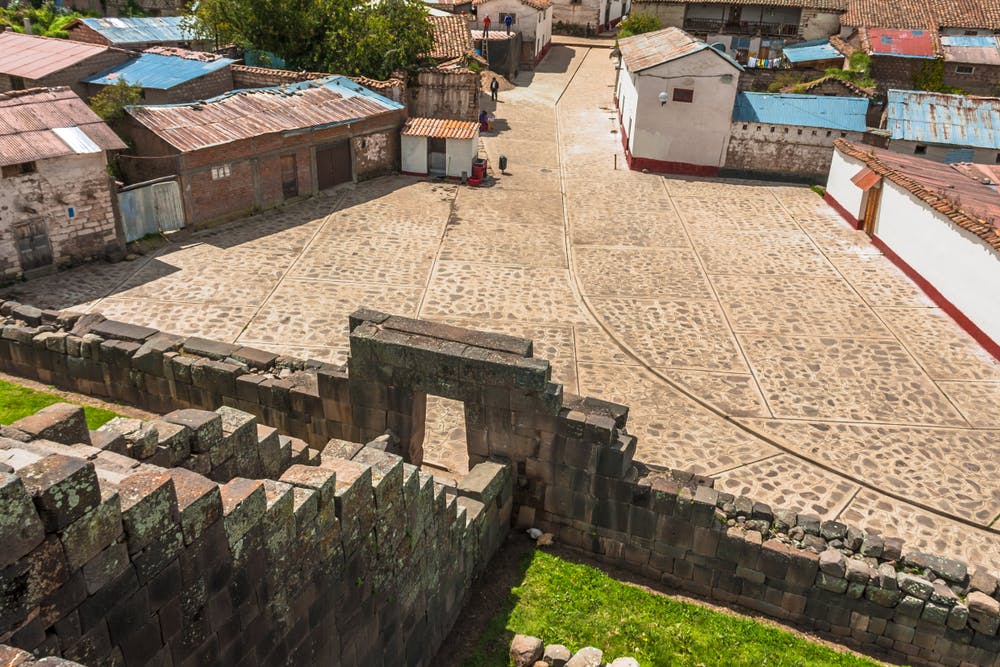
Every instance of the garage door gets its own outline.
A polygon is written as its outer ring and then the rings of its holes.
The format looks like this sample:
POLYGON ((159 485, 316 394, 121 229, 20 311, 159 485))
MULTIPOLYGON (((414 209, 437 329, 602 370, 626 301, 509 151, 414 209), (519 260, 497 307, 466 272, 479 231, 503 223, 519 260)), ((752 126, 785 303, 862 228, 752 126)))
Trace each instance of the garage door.
POLYGON ((345 142, 337 144, 318 148, 316 152, 316 159, 318 183, 319 190, 323 190, 352 180, 351 153, 349 143, 345 142))

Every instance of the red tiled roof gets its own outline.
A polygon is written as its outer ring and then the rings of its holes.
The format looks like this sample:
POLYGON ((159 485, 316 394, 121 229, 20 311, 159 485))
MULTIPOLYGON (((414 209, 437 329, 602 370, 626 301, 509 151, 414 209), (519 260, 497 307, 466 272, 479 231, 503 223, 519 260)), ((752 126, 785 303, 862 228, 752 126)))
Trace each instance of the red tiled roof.
POLYGON ((401 134, 405 136, 418 136, 434 138, 472 139, 478 137, 479 122, 415 117, 409 119, 406 123, 401 134))
POLYGON ((53 130, 65 128, 76 128, 102 150, 117 150, 126 148, 125 143, 74 93, 68 87, 39 88, 22 91, 0 93, 0 165, 8 165, 61 156, 72 155, 78 153, 53 130))
POLYGON ((845 26, 936 30, 940 28, 978 28, 995 30, 1000 29, 1000 0, 851 0, 848 10, 840 22, 845 26))
MULTIPOLYGON (((551 0, 518 0, 522 4, 540 11, 543 11, 551 6, 551 0)), ((476 7, 486 4, 492 0, 473 0, 472 5, 476 7)))
POLYGON ((474 52, 472 42, 471 31, 467 22, 463 17, 456 15, 451 16, 430 16, 426 19, 431 23, 433 31, 433 45, 428 57, 438 60, 451 60, 474 52))
POLYGON ((27 35, 10 31, 0 31, 0 73, 35 80, 66 68, 105 51, 110 47, 67 40, 27 35))
POLYGON ((869 169, 905 189, 932 208, 947 217, 959 226, 976 235, 996 251, 1000 253, 1000 193, 981 182, 979 178, 973 178, 949 165, 917 157, 866 146, 862 148, 843 139, 836 139, 834 144, 842 153, 865 163, 869 169))

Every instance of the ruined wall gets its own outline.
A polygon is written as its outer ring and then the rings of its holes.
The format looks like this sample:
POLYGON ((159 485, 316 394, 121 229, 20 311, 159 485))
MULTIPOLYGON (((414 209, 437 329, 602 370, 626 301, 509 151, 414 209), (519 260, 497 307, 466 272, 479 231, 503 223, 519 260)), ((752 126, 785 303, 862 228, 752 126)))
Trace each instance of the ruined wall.
POLYGON ((821 39, 838 33, 841 27, 840 22, 842 14, 838 12, 833 12, 812 8, 802 8, 801 13, 798 36, 805 41, 821 39))
MULTIPOLYGON (((353 442, 366 442, 389 430, 399 438, 379 441, 411 463, 421 462, 426 394, 463 401, 470 463, 477 480, 464 482, 485 497, 509 469, 517 525, 549 529, 560 541, 649 578, 811 628, 861 650, 880 651, 908 664, 996 664, 1000 657, 1000 593, 993 574, 958 561, 906 550, 903 540, 714 490, 711 479, 677 471, 652 470, 634 459, 637 439, 628 433, 628 407, 567 394, 550 380, 549 362, 534 358, 530 340, 466 330, 364 310, 351 315, 349 372, 324 365, 256 357, 257 352, 191 338, 166 345, 165 335, 144 328, 37 310, 6 301, 0 349, 2 367, 58 385, 171 409, 222 397, 224 404, 259 412, 264 422, 287 433, 285 426, 307 433, 320 448, 335 430, 353 442)), ((214 549, 241 563, 246 536, 242 519, 228 517, 258 488, 238 477, 219 488, 225 517, 214 549)), ((287 483, 323 492, 315 471, 324 469, 326 456, 355 458, 360 445, 333 441, 319 458, 319 466, 292 466, 281 477, 287 483)), ((325 600, 335 608, 311 614, 289 632, 305 633, 308 656, 325 655, 313 619, 332 613, 341 642, 347 636, 338 597, 311 596, 304 604, 325 600)), ((30 533, 32 563, 47 563, 60 531, 72 522, 47 518, 46 493, 38 491, 34 507, 57 535, 30 533)), ((11 480, 12 513, 30 505, 23 498, 45 487, 11 480)), ((235 622, 202 621, 215 631, 209 652, 222 647, 235 622)), ((386 452, 373 453, 373 484, 385 478, 386 452)), ((25 589, 54 597, 56 590, 26 574, 25 589)), ((282 593, 263 582, 255 600, 267 606, 282 593)), ((500 491, 484 510, 503 520, 504 494, 500 491)), ((125 549, 137 554, 154 546, 147 533, 125 549)), ((364 633, 361 648, 378 644, 385 631, 364 633)), ((109 629, 121 617, 110 603, 104 617, 109 629)), ((244 637, 256 638, 265 626, 241 627, 244 637)), ((268 484, 264 483, 265 517, 270 507, 268 484)), ((189 644, 170 642, 170 650, 189 650, 189 644)), ((387 507, 375 489, 374 508, 387 507)), ((383 599, 375 593, 364 614, 383 599)), ((479 554, 490 540, 479 534, 479 554)), ((72 470, 98 465, 96 457, 72 470)), ((230 583, 225 590, 245 591, 241 584, 230 583)), ((61 591, 73 591, 68 573, 61 591)), ((33 633, 38 642, 59 640, 33 633)), ((0 634, 0 642, 12 642, 14 635, 0 634)), ((335 579, 348 589, 353 579, 335 579)), ((344 522, 336 504, 341 536, 344 522)), ((387 643, 390 657, 399 645, 387 643)), ((126 539, 130 535, 122 504, 126 539)), ((259 639, 255 651, 267 652, 259 639)))
POLYGON ((407 111, 411 117, 444 118, 462 120, 477 120, 479 112, 479 100, 481 89, 481 73, 465 70, 446 70, 428 69, 417 72, 417 84, 407 89, 407 111))
POLYGON ((355 137, 351 139, 354 158, 355 175, 358 181, 366 180, 391 173, 398 172, 400 168, 400 135, 398 131, 375 132, 362 137, 355 137))
POLYGON ((18 231, 29 224, 46 231, 54 264, 63 265, 115 254, 122 246, 118 238, 105 152, 93 154, 74 155, 37 161, 33 173, 4 177, 0 189, 0 282, 16 278, 23 272, 14 238, 18 231))
MULTIPOLYGON (((144 665, 428 665, 459 614, 467 590, 502 541, 511 512, 512 491, 509 467, 491 462, 473 469, 456 490, 449 490, 374 443, 367 446, 348 444, 284 461, 262 480, 216 473, 217 482, 185 467, 160 467, 120 453, 140 455, 146 444, 162 440, 213 460, 264 460, 279 443, 273 428, 264 438, 251 415, 224 408, 217 413, 187 410, 150 423, 111 424, 92 434, 87 431, 82 408, 61 404, 13 424, 0 439, 0 565, 0 642, 43 656, 59 656, 85 664, 144 665)), ((15 654, 0 647, 0 661, 15 654)))
POLYGON ((723 169, 726 174, 743 177, 779 178, 810 183, 823 183, 828 175, 834 151, 833 142, 838 138, 845 137, 852 141, 860 141, 864 133, 785 125, 733 122, 730 129, 730 139, 723 169))

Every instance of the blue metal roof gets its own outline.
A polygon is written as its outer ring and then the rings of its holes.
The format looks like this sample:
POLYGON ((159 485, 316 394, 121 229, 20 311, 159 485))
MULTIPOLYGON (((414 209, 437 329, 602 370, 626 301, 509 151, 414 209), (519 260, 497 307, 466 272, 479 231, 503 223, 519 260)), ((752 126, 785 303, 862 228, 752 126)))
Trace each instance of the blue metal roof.
POLYGON ((829 39, 822 39, 788 45, 783 48, 784 55, 790 63, 795 63, 828 60, 842 58, 844 57, 842 53, 835 48, 829 43, 829 39))
POLYGON ((83 18, 78 20, 100 34, 114 44, 124 44, 154 42, 185 42, 195 39, 194 35, 182 26, 183 17, 171 17, 108 18, 83 18))
POLYGON ((919 91, 889 90, 888 95, 887 126, 891 138, 916 142, 1000 149, 1000 99, 971 97, 919 91))
POLYGON ((102 85, 112 85, 123 79, 129 84, 140 85, 146 89, 169 89, 223 68, 232 63, 233 59, 223 58, 208 62, 180 57, 146 53, 142 53, 138 57, 89 78, 84 82, 102 85))
POLYGON ((940 37, 942 46, 953 47, 990 48, 994 49, 997 48, 997 43, 996 36, 992 35, 978 36, 952 35, 945 35, 940 37))
POLYGON ((866 130, 866 114, 869 100, 865 98, 743 92, 737 95, 733 113, 733 121, 752 122, 771 124, 790 125, 862 132, 866 130))

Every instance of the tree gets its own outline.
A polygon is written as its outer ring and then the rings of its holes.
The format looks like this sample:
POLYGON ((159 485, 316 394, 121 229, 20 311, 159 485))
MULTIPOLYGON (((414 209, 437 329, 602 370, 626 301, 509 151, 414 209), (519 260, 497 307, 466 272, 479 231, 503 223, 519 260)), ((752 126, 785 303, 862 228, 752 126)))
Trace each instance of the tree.
POLYGON ((123 79, 119 79, 115 84, 106 86, 90 100, 90 108, 103 120, 111 124, 116 124, 125 117, 125 107, 140 104, 142 100, 142 88, 140 84, 129 84, 123 79))
POLYGON ((661 29, 662 25, 659 18, 655 15, 643 13, 635 13, 628 16, 621 22, 618 33, 618 37, 626 37, 643 33, 650 32, 661 29))
POLYGON ((284 59, 288 68, 384 78, 397 69, 410 69, 417 65, 420 54, 430 51, 433 39, 425 5, 419 0, 378 0, 371 2, 360 0, 202 0, 188 9, 186 25, 199 36, 216 40, 219 45, 231 44, 270 52, 284 59))
POLYGON ((68 38, 66 27, 75 20, 85 15, 62 7, 57 7, 51 0, 47 0, 38 6, 26 5, 18 0, 14 0, 6 8, 0 7, 0 30, 9 25, 15 32, 24 32, 24 19, 30 22, 33 34, 47 37, 68 38))

